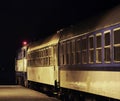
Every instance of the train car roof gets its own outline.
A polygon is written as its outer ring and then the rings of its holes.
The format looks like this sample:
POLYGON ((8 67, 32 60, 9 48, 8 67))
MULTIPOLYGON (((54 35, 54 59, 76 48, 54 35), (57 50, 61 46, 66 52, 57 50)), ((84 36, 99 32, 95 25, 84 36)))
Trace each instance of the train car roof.
POLYGON ((53 45, 57 43, 58 43, 59 39, 59 33, 57 33, 48 37, 44 40, 40 40, 32 43, 30 45, 29 43, 28 51, 32 51, 35 50, 49 46, 53 45))
POLYGON ((71 38, 75 36, 76 35, 81 35, 85 34, 99 30, 100 30, 107 27, 117 24, 119 24, 120 22, 120 5, 118 6, 113 8, 98 15, 90 18, 84 21, 81 21, 79 24, 75 25, 69 27, 64 29, 61 33, 62 34, 60 40, 63 40, 71 38))

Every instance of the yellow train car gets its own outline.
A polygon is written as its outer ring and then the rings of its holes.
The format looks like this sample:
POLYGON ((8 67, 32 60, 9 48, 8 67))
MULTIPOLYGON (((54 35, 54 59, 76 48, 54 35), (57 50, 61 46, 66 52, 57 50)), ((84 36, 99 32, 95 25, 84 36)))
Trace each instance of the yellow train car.
POLYGON ((46 86, 44 85, 48 86, 49 85, 51 89, 55 87, 53 86, 58 86, 56 85, 59 80, 58 75, 58 45, 59 37, 59 33, 58 33, 53 36, 48 38, 48 39, 41 41, 40 41, 33 43, 30 45, 29 46, 27 53, 28 66, 27 67, 27 78, 29 82, 30 85, 33 85, 30 83, 35 82, 37 82, 42 85, 40 86, 46 86))

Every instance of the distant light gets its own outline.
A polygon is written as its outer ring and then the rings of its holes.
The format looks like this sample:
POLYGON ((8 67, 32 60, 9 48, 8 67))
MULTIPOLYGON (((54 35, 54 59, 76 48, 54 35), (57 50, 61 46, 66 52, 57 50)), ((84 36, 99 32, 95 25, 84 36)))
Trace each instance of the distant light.
POLYGON ((27 42, 25 41, 23 41, 23 45, 27 45, 27 42))

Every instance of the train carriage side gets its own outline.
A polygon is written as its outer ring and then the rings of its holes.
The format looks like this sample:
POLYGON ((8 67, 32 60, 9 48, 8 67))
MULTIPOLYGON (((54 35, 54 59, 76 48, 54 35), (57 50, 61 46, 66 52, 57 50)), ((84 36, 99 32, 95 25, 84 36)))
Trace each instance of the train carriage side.
MULTIPOLYGON (((65 98, 67 98, 67 100, 76 100, 74 99, 80 100, 81 95, 84 96, 84 94, 90 94, 104 96, 105 98, 116 99, 120 100, 120 14, 115 12, 120 12, 120 7, 116 9, 118 10, 113 10, 113 11, 107 14, 106 13, 102 20, 101 18, 99 21, 93 22, 88 22, 93 25, 91 26, 87 26, 87 23, 82 29, 82 25, 79 27, 74 26, 67 29, 62 32, 62 36, 60 40, 59 50, 60 54, 59 60, 60 68, 60 83, 61 91, 65 94, 66 92, 65 98), (95 23, 94 27, 93 23, 95 23)), ((97 97, 95 97, 96 96, 90 98, 90 101, 98 101, 97 97)), ((83 101, 88 101, 88 100, 87 96, 83 101)))
POLYGON ((27 53, 28 55, 28 63, 27 74, 28 80, 30 85, 34 85, 35 86, 36 83, 38 87, 37 87, 39 90, 40 85, 42 87, 42 91, 43 90, 47 88, 50 88, 48 87, 49 85, 51 90, 52 89, 53 89, 55 85, 56 87, 59 81, 58 74, 58 47, 59 35, 58 33, 54 35, 45 40, 40 42, 36 42, 30 45, 27 53))

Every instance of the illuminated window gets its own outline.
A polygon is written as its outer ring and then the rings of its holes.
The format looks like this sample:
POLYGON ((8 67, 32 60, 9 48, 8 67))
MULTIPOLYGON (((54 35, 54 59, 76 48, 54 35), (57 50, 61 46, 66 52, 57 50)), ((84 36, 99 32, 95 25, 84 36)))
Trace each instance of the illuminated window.
POLYGON ((87 63, 87 38, 85 37, 83 38, 82 39, 82 46, 81 44, 82 48, 82 62, 83 64, 87 63))
POLYGON ((93 63, 94 61, 94 46, 93 48, 94 44, 94 36, 92 35, 90 36, 89 37, 89 43, 88 41, 89 47, 89 63, 93 63))
POLYGON ((102 35, 103 34, 100 33, 96 34, 96 63, 101 63, 102 61, 102 46, 101 42, 102 38, 101 40, 102 36, 102 35))
POLYGON ((110 31, 106 31, 105 33, 104 31, 104 59, 106 63, 108 63, 112 60, 111 59, 110 56, 111 58, 110 50, 110 46, 111 48, 110 43, 110 31))
POLYGON ((114 48, 114 61, 116 62, 120 62, 120 28, 116 28, 118 29, 114 29, 114 46, 113 44, 114 48))

